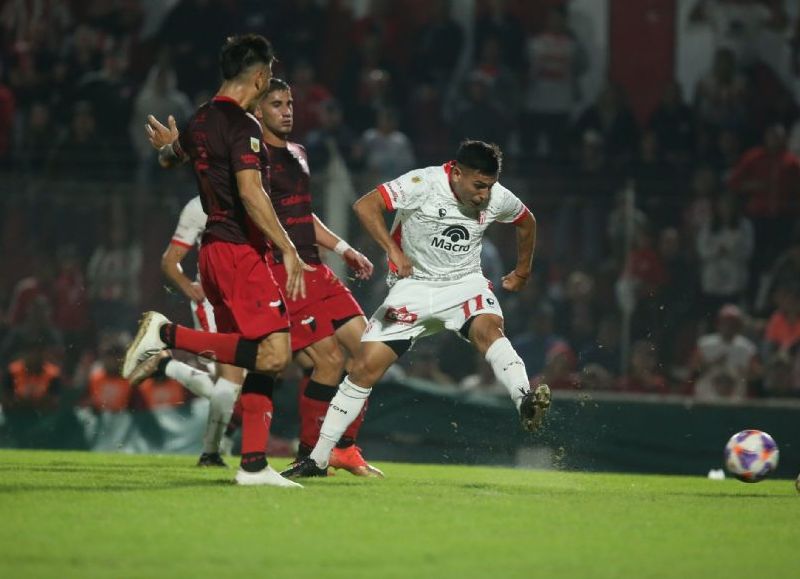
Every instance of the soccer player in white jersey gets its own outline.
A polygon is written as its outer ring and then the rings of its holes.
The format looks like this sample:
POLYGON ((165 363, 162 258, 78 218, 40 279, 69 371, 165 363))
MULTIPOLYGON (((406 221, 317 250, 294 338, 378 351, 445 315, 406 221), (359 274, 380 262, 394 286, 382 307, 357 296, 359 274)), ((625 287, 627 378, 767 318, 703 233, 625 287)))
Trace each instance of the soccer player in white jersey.
POLYGON ((515 268, 502 279, 503 289, 518 292, 530 277, 536 234, 536 221, 529 209, 510 191, 498 183, 502 159, 499 147, 479 141, 464 141, 459 148, 455 160, 443 165, 414 170, 373 190, 355 203, 354 210, 365 228, 387 253, 390 267, 389 294, 370 320, 348 376, 342 381, 325 417, 318 442, 308 458, 293 465, 282 473, 287 478, 326 476, 331 452, 345 429, 359 414, 373 387, 396 360, 418 339, 446 329, 457 332, 483 354, 497 377, 506 388, 519 413, 523 429, 533 432, 539 428, 550 405, 550 389, 545 383, 531 390, 523 362, 504 335, 502 311, 490 283, 482 274, 480 263, 482 238, 487 227, 494 221, 515 225, 517 233, 517 260, 515 268), (397 211, 391 232, 386 228, 384 211, 397 211))
MULTIPOLYGON (((214 364, 216 379, 186 364, 174 360, 164 353, 161 357, 157 371, 177 380, 195 394, 210 399, 208 420, 203 440, 203 450, 197 466, 226 467, 220 452, 220 442, 231 417, 244 377, 243 369, 227 364, 214 364)), ((216 332, 213 308, 204 293, 199 279, 194 282, 184 274, 180 264, 192 247, 199 246, 202 235, 206 227, 207 216, 203 209, 200 199, 197 195, 185 205, 180 215, 177 227, 162 258, 162 270, 166 277, 190 300, 195 329, 216 332)))

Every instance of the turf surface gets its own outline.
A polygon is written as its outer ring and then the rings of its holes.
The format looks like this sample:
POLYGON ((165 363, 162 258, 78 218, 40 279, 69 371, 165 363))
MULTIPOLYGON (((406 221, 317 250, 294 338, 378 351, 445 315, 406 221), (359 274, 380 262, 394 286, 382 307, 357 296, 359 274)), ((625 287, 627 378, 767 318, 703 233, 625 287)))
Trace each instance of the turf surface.
POLYGON ((696 478, 547 472, 493 468, 381 464, 388 477, 382 481, 357 479, 346 473, 307 482, 305 489, 239 488, 230 483, 233 472, 193 468, 191 456, 138 456, 74 453, 0 451, 0 577, 270 577, 547 577, 670 578, 743 576, 796 579, 800 568, 800 499, 791 480, 768 480, 756 485, 696 478))

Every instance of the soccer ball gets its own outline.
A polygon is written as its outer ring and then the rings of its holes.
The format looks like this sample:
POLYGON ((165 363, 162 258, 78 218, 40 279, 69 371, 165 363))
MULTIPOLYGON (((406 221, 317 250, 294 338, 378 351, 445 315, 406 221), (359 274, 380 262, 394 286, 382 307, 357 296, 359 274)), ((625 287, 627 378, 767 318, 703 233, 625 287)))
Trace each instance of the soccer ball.
POLYGON ((743 482, 754 483, 763 479, 776 469, 779 457, 779 450, 773 438, 768 433, 751 429, 742 431, 732 436, 727 443, 724 452, 726 469, 734 476, 743 482))

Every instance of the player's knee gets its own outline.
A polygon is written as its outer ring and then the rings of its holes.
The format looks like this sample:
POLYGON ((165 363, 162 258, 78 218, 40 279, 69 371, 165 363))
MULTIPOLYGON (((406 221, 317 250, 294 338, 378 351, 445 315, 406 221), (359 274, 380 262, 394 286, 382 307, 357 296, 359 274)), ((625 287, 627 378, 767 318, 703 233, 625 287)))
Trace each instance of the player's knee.
POLYGON ((477 320, 472 326, 470 334, 470 339, 479 351, 484 352, 498 339, 504 337, 502 319, 495 316, 486 316, 486 318, 477 320))
POLYGON ((331 372, 336 372, 340 375, 344 368, 345 360, 344 354, 336 343, 334 342, 331 347, 327 348, 319 358, 318 362, 331 372))
POLYGON ((259 348, 256 363, 256 369, 261 372, 268 373, 275 373, 282 372, 289 364, 291 360, 291 354, 288 348, 277 348, 273 345, 262 342, 259 348))
POLYGON ((352 360, 351 367, 349 374, 350 380, 357 385, 364 387, 371 387, 380 379, 383 373, 383 368, 378 368, 375 363, 363 357, 359 356, 352 360))

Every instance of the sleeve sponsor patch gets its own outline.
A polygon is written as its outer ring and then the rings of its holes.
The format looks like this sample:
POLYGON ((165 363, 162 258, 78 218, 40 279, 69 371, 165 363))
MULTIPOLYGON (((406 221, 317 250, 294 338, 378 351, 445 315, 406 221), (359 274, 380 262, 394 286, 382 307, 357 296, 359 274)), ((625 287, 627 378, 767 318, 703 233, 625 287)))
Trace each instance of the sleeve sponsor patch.
POLYGON ((250 147, 253 152, 256 153, 260 152, 260 141, 259 139, 254 137, 250 137, 250 147))

